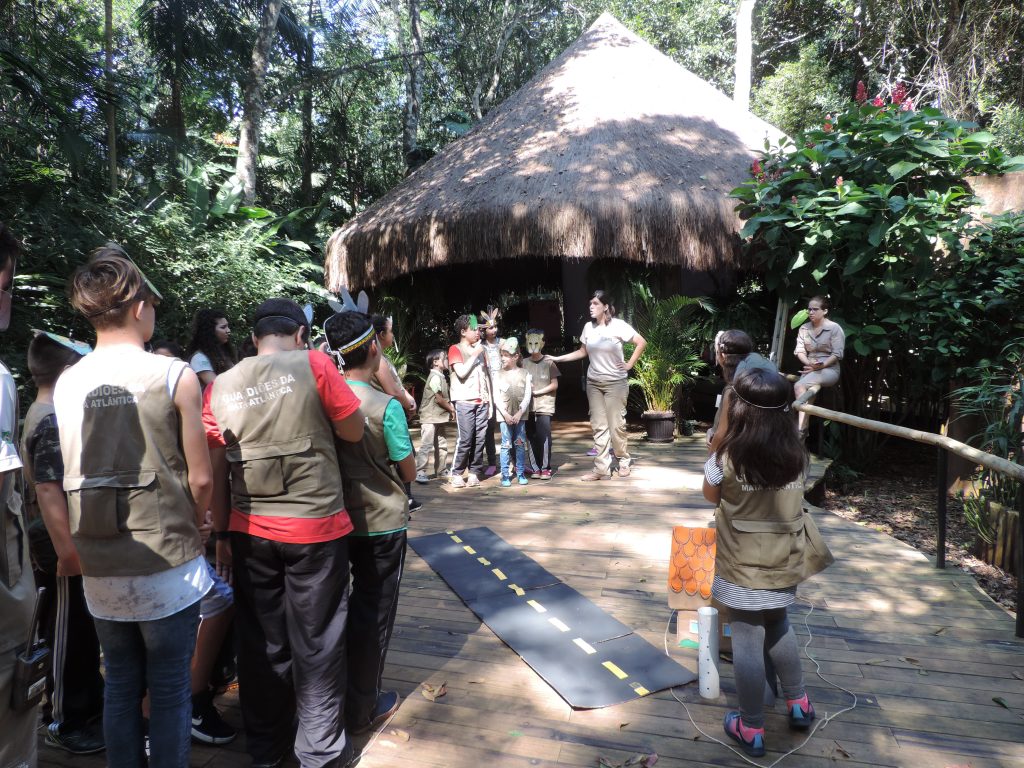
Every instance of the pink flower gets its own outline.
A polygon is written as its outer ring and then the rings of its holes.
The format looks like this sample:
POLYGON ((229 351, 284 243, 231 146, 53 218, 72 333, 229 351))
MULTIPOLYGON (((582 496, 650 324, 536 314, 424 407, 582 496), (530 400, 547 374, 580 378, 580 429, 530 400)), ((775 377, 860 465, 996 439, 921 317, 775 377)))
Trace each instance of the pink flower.
POLYGON ((842 176, 838 176, 835 181, 837 188, 841 188, 844 184, 844 180, 842 176))
POLYGON ((891 102, 895 105, 901 105, 907 97, 907 88, 901 83, 894 88, 891 97, 891 102))
POLYGON ((909 111, 913 110, 913 101, 910 99, 905 99, 900 105, 901 111, 909 111))
POLYGON ((872 101, 872 106, 880 108, 884 106, 884 102, 881 96, 876 96, 872 101))
POLYGON ((823 128, 824 132, 830 132, 833 130, 833 126, 831 122, 825 122, 823 128))
POLYGON ((867 95, 866 86, 862 80, 857 82, 855 99, 858 104, 863 104, 867 99, 867 95))
POLYGON ((792 195, 790 200, 792 205, 797 205, 798 201, 797 197, 792 195))

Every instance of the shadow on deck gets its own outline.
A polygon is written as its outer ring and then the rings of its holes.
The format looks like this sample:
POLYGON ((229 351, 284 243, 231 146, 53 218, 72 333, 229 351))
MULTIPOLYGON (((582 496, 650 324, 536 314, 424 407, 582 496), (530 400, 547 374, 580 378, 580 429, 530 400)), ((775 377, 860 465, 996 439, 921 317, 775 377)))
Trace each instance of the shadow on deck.
MULTIPOLYGON (((781 765, 810 766, 1016 767, 1024 764, 1024 643, 1014 638, 1014 622, 959 570, 938 571, 925 556, 897 540, 819 510, 815 517, 838 562, 801 587, 791 618, 798 634, 827 677, 858 695, 858 707, 817 732, 808 745, 781 765)), ((596 766, 602 757, 614 766, 639 753, 658 753, 660 766, 743 766, 742 759, 700 735, 668 690, 602 710, 574 711, 480 621, 410 549, 385 680, 406 699, 394 719, 376 739, 356 742, 366 747, 361 768, 432 766, 596 766), (445 683, 449 693, 433 702, 420 694, 421 685, 445 683)), ((426 506, 413 517, 411 537, 457 527, 486 525, 659 648, 675 634, 665 599, 671 526, 709 520, 713 513, 700 491, 704 455, 702 434, 667 446, 634 441, 635 471, 629 479, 583 484, 575 478, 589 466, 590 433, 585 423, 556 424, 555 451, 559 472, 553 480, 503 490, 493 478, 477 489, 450 491, 435 480, 414 490, 426 506)), ((702 729, 719 738, 722 716, 735 701, 731 665, 722 664, 722 697, 702 701, 694 684, 676 691, 702 729)), ((816 676, 814 663, 805 659, 806 682, 820 717, 841 709, 851 698, 816 676)), ((248 767, 240 739, 225 749, 194 745, 192 766, 248 767)), ((800 742, 788 732, 782 704, 767 719, 769 755, 757 762, 766 765, 800 742)), ((72 758, 40 743, 41 766, 104 766, 103 758, 72 758)), ((226 720, 240 727, 235 691, 219 700, 226 720)))

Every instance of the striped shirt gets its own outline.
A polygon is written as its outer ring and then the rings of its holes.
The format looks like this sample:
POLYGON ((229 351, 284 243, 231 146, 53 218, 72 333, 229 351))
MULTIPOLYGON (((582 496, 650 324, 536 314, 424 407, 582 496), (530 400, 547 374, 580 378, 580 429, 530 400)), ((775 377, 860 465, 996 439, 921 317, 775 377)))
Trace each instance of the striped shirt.
MULTIPOLYGON (((768 610, 788 607, 795 602, 796 585, 781 589, 753 589, 734 584, 722 578, 716 574, 712 586, 712 596, 720 603, 734 609, 751 611, 768 610)), ((705 478, 710 486, 720 486, 724 478, 724 473, 716 454, 712 453, 704 467, 705 478)))

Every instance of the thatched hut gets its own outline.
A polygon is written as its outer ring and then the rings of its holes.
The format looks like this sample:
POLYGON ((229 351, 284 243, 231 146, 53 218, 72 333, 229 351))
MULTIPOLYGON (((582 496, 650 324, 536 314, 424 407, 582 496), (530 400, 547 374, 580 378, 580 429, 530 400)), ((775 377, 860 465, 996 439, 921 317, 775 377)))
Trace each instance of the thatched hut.
POLYGON ((335 232, 326 249, 327 283, 331 289, 373 286, 406 274, 441 267, 513 259, 539 259, 569 262, 615 259, 651 265, 674 265, 700 274, 737 267, 739 222, 727 193, 748 177, 756 151, 782 134, 630 32, 610 14, 604 14, 564 52, 462 138, 454 142, 366 210, 335 232))

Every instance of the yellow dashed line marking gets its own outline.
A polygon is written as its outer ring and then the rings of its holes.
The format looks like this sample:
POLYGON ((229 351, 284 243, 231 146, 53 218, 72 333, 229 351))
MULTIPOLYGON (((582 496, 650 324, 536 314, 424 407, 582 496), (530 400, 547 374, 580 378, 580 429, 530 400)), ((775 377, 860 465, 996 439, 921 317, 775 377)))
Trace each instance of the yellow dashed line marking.
POLYGON ((610 661, 606 661, 601 664, 619 679, 624 679, 629 676, 616 665, 610 661))
MULTIPOLYGON (((622 680, 627 678, 628 674, 611 661, 605 661, 601 664, 618 679, 622 680)), ((596 654, 597 650, 582 638, 578 637, 571 642, 588 655, 596 654)), ((561 632, 570 632, 570 627, 556 617, 549 617, 547 621, 561 632)), ((628 683, 637 696, 648 696, 651 692, 638 682, 628 683)), ((546 613, 547 609, 539 602, 531 599, 526 603, 539 613, 546 613)), ((513 583, 507 586, 519 597, 525 596, 525 590, 513 583)), ((452 530, 445 530, 454 543, 462 544, 463 540, 452 530)), ((498 568, 492 568, 492 572, 498 580, 505 581, 508 577, 498 568)), ((483 556, 477 556, 477 560, 481 565, 490 566, 492 562, 483 556)), ((463 548, 467 554, 472 555, 478 554, 472 546, 464 544, 463 548)))
POLYGON ((581 638, 576 638, 572 641, 586 653, 589 655, 596 653, 596 649, 594 649, 591 645, 581 638))
POLYGON ((559 619, 554 617, 548 618, 548 621, 562 632, 567 632, 571 629, 559 619))

